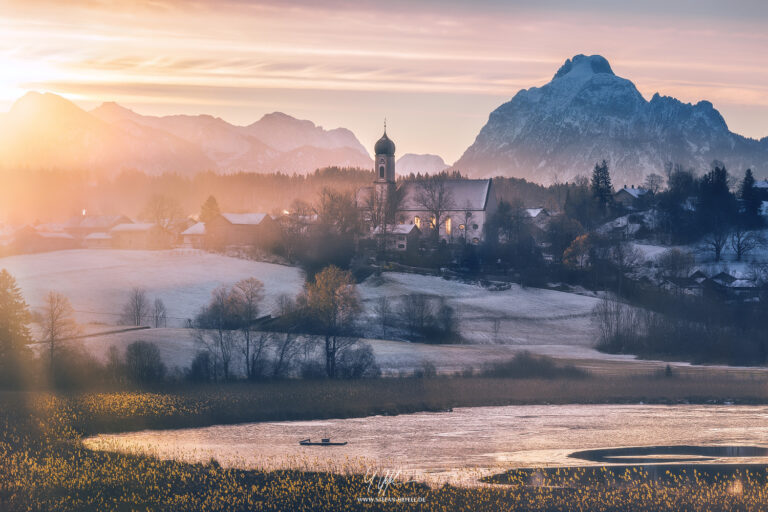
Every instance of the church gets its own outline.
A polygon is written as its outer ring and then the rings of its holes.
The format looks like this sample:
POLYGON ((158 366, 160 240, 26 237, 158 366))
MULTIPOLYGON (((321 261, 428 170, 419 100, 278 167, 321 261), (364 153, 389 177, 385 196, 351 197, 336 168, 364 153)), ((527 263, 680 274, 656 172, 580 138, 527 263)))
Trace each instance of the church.
POLYGON ((462 179, 442 178, 431 182, 415 180, 402 181, 398 186, 396 178, 395 144, 387 135, 385 126, 384 134, 376 143, 374 147, 375 178, 372 186, 361 188, 357 194, 357 204, 369 220, 375 216, 374 210, 377 203, 385 203, 388 197, 397 197, 395 208, 395 224, 391 231, 404 232, 414 225, 425 235, 435 228, 435 210, 440 212, 437 229, 440 240, 447 243, 460 242, 479 244, 484 240, 486 223, 496 211, 497 205, 492 179, 462 179))

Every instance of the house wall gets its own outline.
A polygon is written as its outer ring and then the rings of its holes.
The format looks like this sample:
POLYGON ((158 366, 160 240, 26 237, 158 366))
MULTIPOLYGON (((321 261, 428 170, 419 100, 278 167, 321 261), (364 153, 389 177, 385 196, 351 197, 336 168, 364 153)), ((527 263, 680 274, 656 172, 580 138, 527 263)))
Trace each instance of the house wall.
POLYGON ((129 231, 125 232, 112 232, 112 246, 117 249, 145 249, 149 248, 149 233, 146 231, 138 231, 134 232, 129 231))
POLYGON ((274 247, 282 241, 282 230, 278 222, 267 216, 258 225, 250 224, 232 224, 223 217, 214 218, 206 224, 207 240, 213 247, 221 247, 230 245, 239 246, 255 246, 268 249, 274 247))

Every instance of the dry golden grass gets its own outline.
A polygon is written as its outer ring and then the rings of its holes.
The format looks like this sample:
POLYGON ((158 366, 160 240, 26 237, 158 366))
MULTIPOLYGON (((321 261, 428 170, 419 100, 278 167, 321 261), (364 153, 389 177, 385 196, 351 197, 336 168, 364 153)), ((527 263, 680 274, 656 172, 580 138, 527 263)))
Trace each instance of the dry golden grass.
POLYGON ((507 475, 506 485, 471 488, 444 487, 432 489, 420 484, 393 483, 381 497, 363 476, 291 471, 262 472, 225 469, 215 464, 189 464, 146 457, 89 451, 78 441, 83 433, 151 427, 169 427, 256 420, 352 416, 381 412, 402 412, 445 407, 542 402, 576 402, 710 400, 768 401, 768 391, 763 381, 743 381, 725 377, 710 382, 685 379, 638 378, 621 380, 585 379, 558 381, 491 379, 461 379, 387 380, 364 382, 286 382, 255 385, 207 386, 162 392, 112 392, 57 395, 38 392, 7 392, 0 395, 0 510, 51 510, 76 511, 139 510, 229 511, 234 510, 479 510, 764 510, 768 505, 768 487, 765 476, 746 472, 720 479, 698 480, 694 475, 658 481, 632 469, 616 486, 555 474, 546 487, 524 475, 507 475), (415 504, 401 499, 416 499, 415 504))

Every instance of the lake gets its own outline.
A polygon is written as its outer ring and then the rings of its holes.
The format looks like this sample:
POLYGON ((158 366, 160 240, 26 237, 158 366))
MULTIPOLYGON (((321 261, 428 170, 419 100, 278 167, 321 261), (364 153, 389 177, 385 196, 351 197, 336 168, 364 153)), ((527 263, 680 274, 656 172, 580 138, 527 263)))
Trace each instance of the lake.
MULTIPOLYGON (((685 405, 531 405, 516 406, 458 408, 448 412, 327 420, 270 422, 95 436, 84 441, 89 448, 148 454, 192 462, 206 462, 214 457, 222 466, 249 469, 280 469, 327 470, 339 472, 400 471, 400 477, 436 484, 447 482, 462 484, 476 482, 477 478, 512 468, 605 465, 606 461, 599 462, 569 457, 573 452, 608 448, 682 445, 768 447, 768 406, 685 405), (300 447, 298 441, 308 438, 318 440, 329 436, 334 441, 348 441, 347 446, 319 447, 300 447)), ((687 456, 687 463, 768 463, 768 458, 754 451, 735 450, 712 450, 706 457, 687 456)), ((669 453, 655 456, 672 457, 669 453)))

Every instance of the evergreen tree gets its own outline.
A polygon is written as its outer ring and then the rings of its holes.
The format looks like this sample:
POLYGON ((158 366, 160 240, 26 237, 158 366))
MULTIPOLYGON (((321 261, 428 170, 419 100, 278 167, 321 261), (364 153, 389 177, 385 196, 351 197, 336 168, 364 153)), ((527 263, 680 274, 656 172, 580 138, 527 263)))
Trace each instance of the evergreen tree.
POLYGON ((11 274, 3 268, 0 272, 0 382, 6 383, 18 382, 18 373, 20 361, 27 351, 26 345, 32 341, 28 325, 30 318, 28 307, 15 280, 11 274))
POLYGON ((761 200, 755 186, 755 181, 751 169, 747 169, 739 190, 739 198, 742 199, 744 220, 748 226, 753 226, 758 223, 761 200))
POLYGON ((206 223, 210 221, 220 215, 220 209, 217 201, 215 197, 211 194, 206 200, 201 207, 201 209, 198 220, 201 222, 206 223))
POLYGON ((613 188, 607 163, 604 159, 602 162, 595 165, 592 176, 591 183, 591 188, 593 196, 599 203, 604 213, 607 204, 610 202, 613 192, 613 188))
POLYGON ((717 163, 713 169, 702 177, 700 182, 699 203, 697 209, 698 224, 706 234, 715 234, 719 238, 727 235, 728 231, 737 219, 737 204, 736 199, 729 189, 729 175, 725 166, 717 163))

